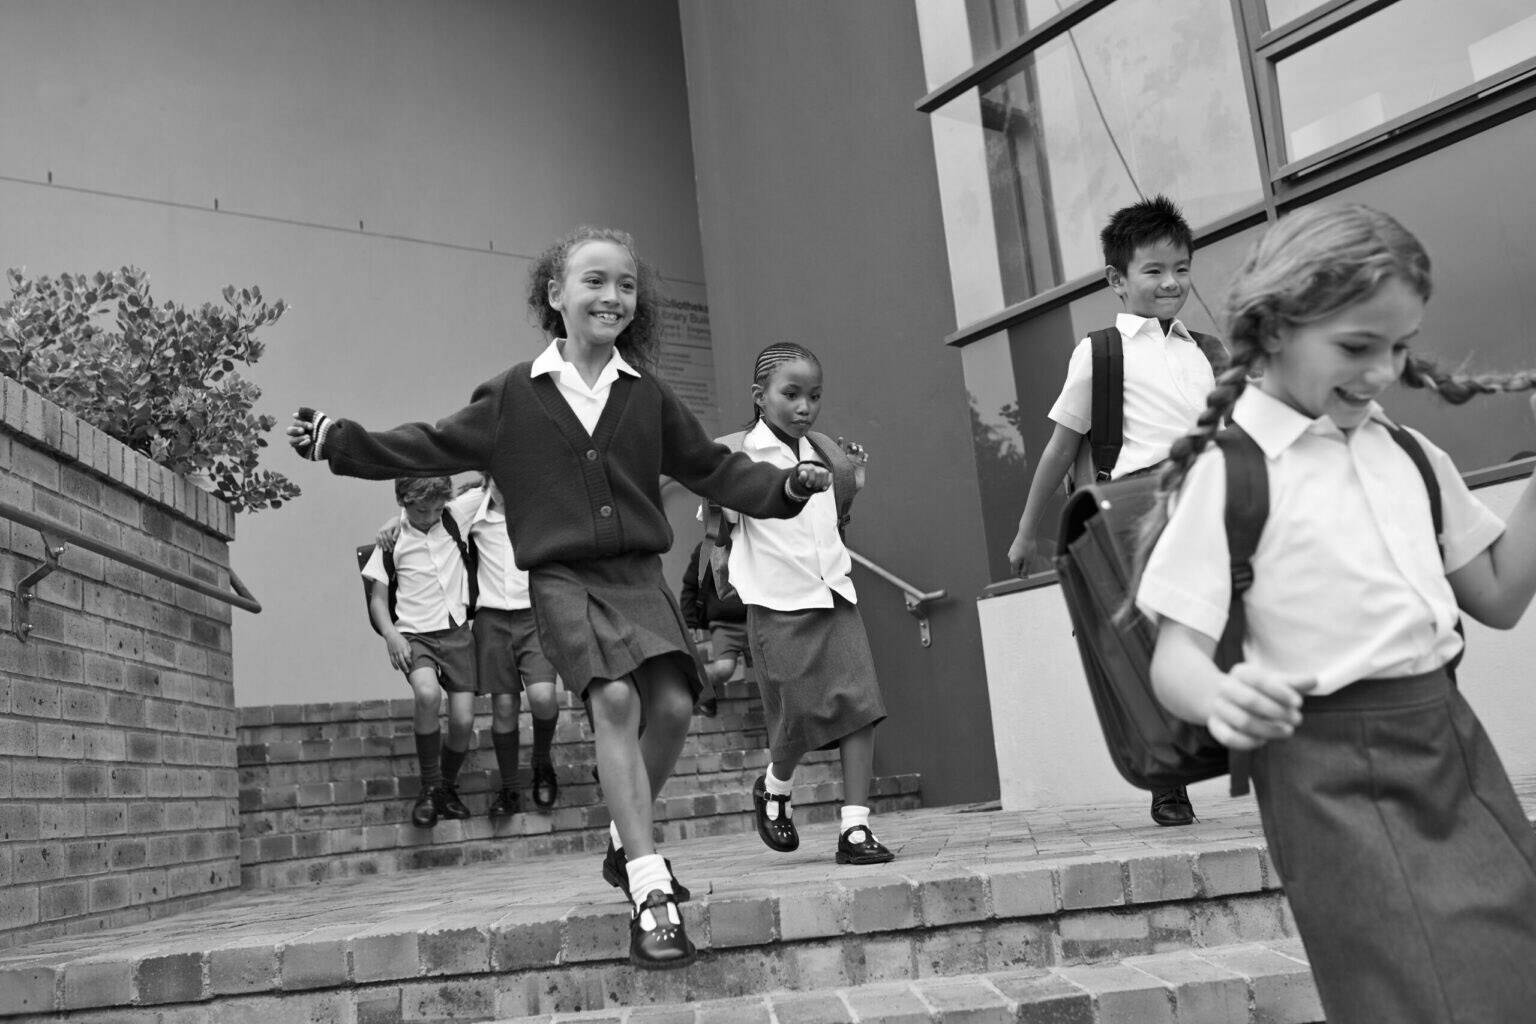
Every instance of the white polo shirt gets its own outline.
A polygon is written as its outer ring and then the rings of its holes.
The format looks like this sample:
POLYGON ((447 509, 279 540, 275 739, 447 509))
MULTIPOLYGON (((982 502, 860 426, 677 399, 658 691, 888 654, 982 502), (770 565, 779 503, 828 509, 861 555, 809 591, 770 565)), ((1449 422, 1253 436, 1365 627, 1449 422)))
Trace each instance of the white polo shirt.
MULTIPOLYGON (((732 535, 729 563, 730 580, 745 603, 782 611, 832 607, 834 592, 854 604, 858 599, 850 577, 852 561, 837 529, 837 505, 831 488, 813 495, 799 514, 792 519, 758 519, 741 516, 732 535)), ((790 470, 800 461, 818 458, 810 441, 802 437, 793 453, 764 422, 760 421, 745 435, 741 449, 755 460, 790 470)))
MULTIPOLYGON (((1327 415, 1313 420, 1250 385, 1235 404, 1233 416, 1265 453, 1269 474, 1270 512, 1253 559, 1254 581, 1246 597, 1248 631, 1243 658, 1263 669, 1317 678, 1319 694, 1331 693, 1356 680, 1418 674, 1443 666, 1463 645, 1454 628, 1460 612, 1446 575, 1464 566, 1502 534, 1504 523, 1473 496, 1448 456, 1416 432, 1434 468, 1442 496, 1444 561, 1437 547, 1426 488, 1411 459, 1388 434, 1385 414, 1374 404, 1365 423, 1346 436, 1327 415)), ((1198 458, 1184 484, 1167 527, 1154 548, 1137 595, 1138 606, 1151 617, 1167 616, 1209 637, 1220 637, 1227 618, 1231 582, 1225 531, 1225 459, 1213 444, 1198 458)))
POLYGON ((504 513, 501 508, 492 508, 489 488, 468 491, 454 499, 449 506, 457 522, 465 524, 468 535, 473 538, 479 561, 477 607, 504 610, 518 610, 530 608, 528 572, 516 568, 504 513))
MULTIPOLYGON (((468 598, 467 573, 457 544, 439 521, 425 533, 413 527, 403 509, 400 515, 401 528, 393 546, 397 585, 394 625, 402 632, 424 633, 465 623, 468 598)), ((381 550, 376 547, 362 571, 363 577, 387 586, 388 580, 381 550)))
POLYGON ((612 386, 621 373, 638 378, 640 373, 626 362, 616 348, 593 386, 588 386, 577 369, 563 357, 560 346, 563 339, 556 339, 531 364, 530 375, 535 378, 544 374, 553 374, 558 389, 590 436, 594 433, 612 386))
MULTIPOLYGON (((1215 382, 1210 363, 1181 321, 1174 319, 1166 336, 1158 320, 1122 313, 1117 316, 1115 326, 1121 332, 1124 363, 1123 445, 1111 478, 1117 478, 1154 465, 1166 459, 1173 442, 1192 429, 1215 382)), ((1087 434, 1092 426, 1092 344, 1086 336, 1074 348, 1060 395, 1048 414, 1049 419, 1078 433, 1087 434)))

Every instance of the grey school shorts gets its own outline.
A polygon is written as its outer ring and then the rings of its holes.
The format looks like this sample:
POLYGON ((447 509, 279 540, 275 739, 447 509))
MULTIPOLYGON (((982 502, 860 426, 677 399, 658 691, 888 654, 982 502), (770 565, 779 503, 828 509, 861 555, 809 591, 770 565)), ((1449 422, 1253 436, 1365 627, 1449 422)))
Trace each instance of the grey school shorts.
POLYGON ((556 681, 556 669, 544 654, 539 641, 536 619, 531 608, 511 610, 480 608, 476 610, 473 627, 474 643, 480 694, 517 694, 522 692, 526 684, 556 681))
POLYGON ((474 654, 474 639, 468 623, 460 626, 423 633, 402 633, 409 643, 411 654, 411 672, 424 666, 436 669, 439 683, 446 692, 476 692, 476 670, 474 654))

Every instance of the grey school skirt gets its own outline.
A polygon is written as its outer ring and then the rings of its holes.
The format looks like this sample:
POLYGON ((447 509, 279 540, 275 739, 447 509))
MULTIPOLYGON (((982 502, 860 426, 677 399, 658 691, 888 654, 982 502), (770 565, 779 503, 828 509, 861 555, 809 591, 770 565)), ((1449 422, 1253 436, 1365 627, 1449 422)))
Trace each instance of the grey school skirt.
POLYGON ((778 762, 796 759, 808 751, 833 747, 843 738, 886 717, 865 628, 856 605, 834 594, 834 606, 786 612, 749 605, 747 625, 751 660, 762 697, 772 760, 778 762))
POLYGON ((1302 724, 1289 741, 1268 744, 1254 754, 1253 777, 1267 841, 1296 919, 1329 1024, 1390 1021, 1394 1024, 1497 1024, 1529 1019, 1536 1010, 1536 838, 1484 729, 1443 670, 1421 676, 1357 682, 1334 694, 1305 700, 1302 724))
POLYGON ((570 692, 584 699, 590 682, 630 677, 642 664, 654 658, 675 659, 696 700, 703 687, 704 670, 676 600, 664 582, 658 554, 630 554, 603 559, 542 565, 529 571, 530 595, 537 623, 541 648, 570 692))

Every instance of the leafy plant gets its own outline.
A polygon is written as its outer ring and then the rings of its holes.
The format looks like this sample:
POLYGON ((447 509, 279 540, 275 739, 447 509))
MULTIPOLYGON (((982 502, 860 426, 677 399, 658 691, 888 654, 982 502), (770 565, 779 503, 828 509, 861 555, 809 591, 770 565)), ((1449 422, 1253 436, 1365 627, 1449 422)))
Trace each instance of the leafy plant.
POLYGON ((265 302, 258 288, 222 290, 223 308, 207 303, 192 311, 171 301, 155 304, 144 271, 126 266, 111 273, 28 278, 14 268, 7 273, 12 298, 0 305, 0 373, 13 377, 93 425, 173 471, 210 480, 212 491, 239 512, 275 508, 301 492, 286 476, 256 467, 276 418, 251 412, 262 391, 238 373, 236 364, 253 365, 265 351, 256 329, 276 322, 287 308, 283 301, 265 302))

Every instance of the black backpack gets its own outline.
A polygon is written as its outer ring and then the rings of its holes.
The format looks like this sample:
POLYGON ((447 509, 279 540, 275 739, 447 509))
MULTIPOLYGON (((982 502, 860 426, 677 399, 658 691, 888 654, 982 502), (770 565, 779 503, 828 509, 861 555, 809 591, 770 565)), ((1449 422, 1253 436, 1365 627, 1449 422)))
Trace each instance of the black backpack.
MULTIPOLYGON (((478 597, 478 553, 472 535, 466 541, 451 513, 445 508, 442 514, 442 524, 453 540, 465 565, 468 579, 468 603, 466 615, 472 619, 477 605, 478 597)), ((391 620, 396 618, 397 576, 392 551, 383 551, 382 557, 388 584, 388 607, 391 620)), ((377 544, 360 545, 356 550, 359 571, 365 568, 377 544)), ((366 609, 370 581, 365 577, 362 581, 366 609)), ((379 632, 377 627, 373 626, 375 633, 379 632)), ((369 620, 372 626, 371 614, 369 620)))
MULTIPOLYGON (((1107 482, 1118 459, 1123 443, 1124 368, 1123 339, 1117 327, 1111 327, 1089 333, 1092 362, 1092 406, 1090 431, 1085 440, 1090 453, 1094 481, 1107 482)), ((1214 373, 1220 373, 1228 359, 1222 341, 1214 336, 1191 331, 1191 335, 1211 365, 1214 373)))
MULTIPOLYGON (((1178 719, 1161 706, 1153 691, 1149 670, 1156 637, 1151 623, 1136 610, 1117 618, 1127 596, 1133 554, 1142 517, 1151 508, 1157 492, 1156 474, 1080 488, 1064 508, 1055 564, 1100 725, 1113 763, 1127 783, 1142 789, 1172 788, 1230 773, 1232 796, 1248 793, 1248 753, 1222 747, 1205 728, 1178 719)), ((1263 452, 1243 428, 1230 424, 1215 439, 1225 459, 1227 484, 1225 519, 1231 567, 1231 602, 1227 624, 1214 657, 1224 671, 1241 660, 1246 624, 1243 596, 1253 582, 1252 558, 1269 512, 1268 471, 1263 452)), ((1437 538, 1443 529, 1440 488, 1423 447, 1406 429, 1389 425, 1391 435, 1413 461, 1425 483, 1437 538)))

